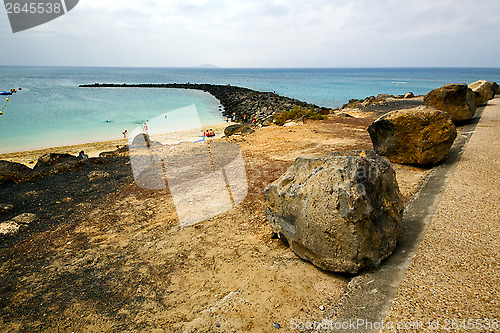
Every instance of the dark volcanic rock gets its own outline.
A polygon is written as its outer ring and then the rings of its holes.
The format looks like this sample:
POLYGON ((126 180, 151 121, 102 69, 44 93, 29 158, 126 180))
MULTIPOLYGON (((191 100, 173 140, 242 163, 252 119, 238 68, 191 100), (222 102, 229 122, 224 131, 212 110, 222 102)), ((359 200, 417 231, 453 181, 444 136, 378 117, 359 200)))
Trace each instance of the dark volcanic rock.
POLYGON ((103 157, 118 156, 122 156, 120 155, 127 156, 125 155, 129 154, 129 150, 128 146, 124 146, 124 147, 118 149, 114 151, 102 152, 99 154, 99 157, 103 157))
POLYGON ((416 108, 390 112, 379 118, 369 126, 368 131, 372 140, 375 151, 379 154, 385 156, 390 160, 397 163, 418 164, 426 165, 440 162, 448 153, 457 135, 456 129, 448 114, 430 107, 418 107, 416 108))
POLYGON ((284 175, 265 189, 265 211, 274 232, 286 238, 292 250, 302 258, 325 270, 355 274, 362 270, 379 267, 380 263, 391 254, 402 231, 403 202, 395 177, 395 172, 387 160, 371 151, 354 151, 342 155, 338 153, 326 157, 316 158, 298 157, 284 175))
POLYGON ((73 161, 79 160, 79 158, 75 156, 68 154, 53 153, 49 153, 42 156, 38 158, 37 164, 35 165, 34 170, 38 170, 37 169, 50 167, 54 165, 58 164, 62 162, 73 161))
POLYGON ((250 134, 254 132, 255 131, 254 129, 255 125, 251 125, 235 124, 229 126, 224 129, 224 135, 227 137, 237 134, 241 135, 242 134, 250 134))
POLYGON ((386 94, 380 94, 376 97, 374 96, 370 96, 362 100, 351 99, 348 103, 342 106, 341 110, 350 109, 356 109, 360 111, 367 112, 376 112, 382 114, 396 110, 413 108, 424 104, 423 103, 421 96, 417 97, 410 93, 409 92, 408 97, 402 96, 399 98, 394 98, 394 96, 386 94))
POLYGON ((0 160, 0 184, 8 182, 19 182, 32 179, 36 174, 33 170, 23 164, 12 162, 0 160))
POLYGON ((476 111, 476 106, 474 102, 474 94, 470 88, 465 84, 447 84, 439 88, 433 90, 424 97, 424 104, 445 112, 450 115, 451 119, 454 121, 462 121, 471 119, 474 115, 476 111))
POLYGON ((15 207, 11 204, 6 204, 0 203, 0 214, 10 213, 13 209, 15 207))

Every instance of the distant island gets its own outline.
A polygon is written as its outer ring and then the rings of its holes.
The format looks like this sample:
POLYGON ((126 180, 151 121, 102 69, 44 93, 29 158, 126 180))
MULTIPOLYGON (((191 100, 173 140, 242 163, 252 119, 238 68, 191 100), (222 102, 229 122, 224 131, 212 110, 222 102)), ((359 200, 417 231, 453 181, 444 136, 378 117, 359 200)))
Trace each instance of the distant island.
POLYGON ((200 64, 202 65, 194 66, 194 68, 217 68, 219 67, 213 64, 200 64))

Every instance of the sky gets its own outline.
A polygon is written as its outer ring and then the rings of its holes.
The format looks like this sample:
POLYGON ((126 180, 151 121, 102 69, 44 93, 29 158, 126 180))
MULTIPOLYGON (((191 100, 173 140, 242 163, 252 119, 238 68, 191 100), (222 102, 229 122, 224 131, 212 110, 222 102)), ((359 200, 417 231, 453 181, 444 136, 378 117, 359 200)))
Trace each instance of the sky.
POLYGON ((249 0, 80 0, 77 6, 67 14, 45 24, 22 32, 12 33, 5 8, 0 8, 0 65, 65 66, 174 67, 188 67, 206 64, 232 68, 274 68, 369 67, 500 67, 500 43, 497 39, 500 25, 500 1, 495 0, 249 0))

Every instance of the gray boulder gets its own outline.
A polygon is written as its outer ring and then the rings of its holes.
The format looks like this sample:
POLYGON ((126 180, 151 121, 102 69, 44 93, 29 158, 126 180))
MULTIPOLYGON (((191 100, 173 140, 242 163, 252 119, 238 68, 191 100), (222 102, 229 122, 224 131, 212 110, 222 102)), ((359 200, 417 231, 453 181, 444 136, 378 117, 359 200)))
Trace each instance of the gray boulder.
POLYGON ((450 115, 451 119, 454 121, 462 121, 471 119, 474 115, 476 111, 475 99, 473 91, 465 84, 447 84, 428 93, 424 98, 424 105, 431 106, 437 109, 445 112, 450 115))
POLYGON ((470 84, 469 87, 473 92, 475 96, 475 106, 479 106, 485 103, 489 100, 493 98, 496 92, 494 89, 493 83, 484 80, 480 80, 470 84))
POLYGON ((393 169, 387 160, 371 151, 353 151, 345 154, 335 153, 328 156, 316 158, 299 157, 283 175, 265 189, 265 211, 273 231, 286 239, 292 250, 300 257, 325 270, 355 274, 363 270, 379 267, 382 261, 392 253, 401 234, 402 225, 403 204, 393 169))
POLYGON ((368 129, 374 148, 377 153, 386 157, 393 162, 407 164, 418 164, 425 165, 438 163, 447 155, 457 135, 457 130, 448 114, 430 107, 421 106, 417 108, 393 111, 382 116, 373 122, 368 129))

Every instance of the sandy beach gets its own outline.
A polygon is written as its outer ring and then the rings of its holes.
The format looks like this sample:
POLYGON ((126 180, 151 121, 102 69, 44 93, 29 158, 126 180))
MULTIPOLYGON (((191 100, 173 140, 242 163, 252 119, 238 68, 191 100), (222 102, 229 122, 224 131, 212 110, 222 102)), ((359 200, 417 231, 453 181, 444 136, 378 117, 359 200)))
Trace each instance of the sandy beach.
MULTIPOLYGON (((46 154, 53 153, 61 153, 77 156, 82 149, 89 157, 98 157, 101 152, 113 151, 123 147, 130 143, 129 138, 119 140, 104 141, 76 144, 78 145, 63 145, 55 147, 7 153, 0 153, 0 160, 5 160, 20 163, 32 167, 35 165, 38 158, 46 154)), ((152 140, 158 141, 163 144, 174 144, 185 140, 192 141, 200 139, 200 129, 191 130, 151 136, 152 140)), ((204 130, 213 129, 216 133, 216 138, 221 138, 224 134, 224 128, 232 123, 220 123, 204 128, 204 130)))

